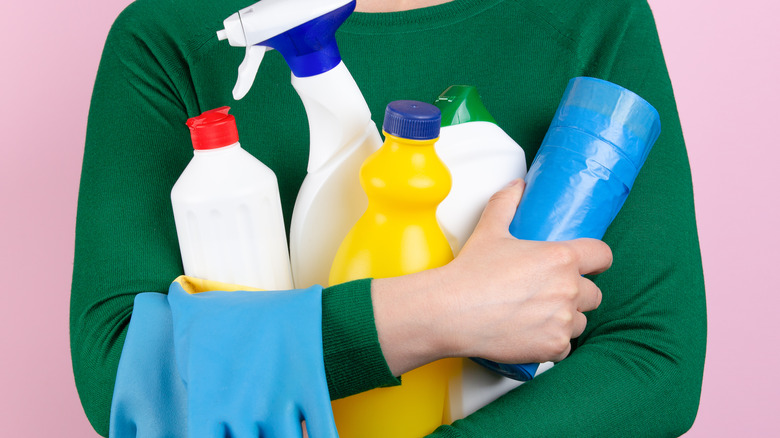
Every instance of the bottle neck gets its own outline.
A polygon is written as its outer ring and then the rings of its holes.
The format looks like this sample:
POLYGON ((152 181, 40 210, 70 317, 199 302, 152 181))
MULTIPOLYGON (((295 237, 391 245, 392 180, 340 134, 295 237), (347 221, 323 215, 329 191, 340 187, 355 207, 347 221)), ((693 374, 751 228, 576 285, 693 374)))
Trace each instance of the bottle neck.
POLYGON ((383 135, 385 136, 385 144, 391 144, 400 146, 419 147, 430 147, 432 148, 439 139, 439 137, 427 140, 421 140, 409 139, 401 137, 396 136, 383 131, 383 135))
POLYGON ((367 159, 361 168, 360 175, 361 184, 368 197, 370 206, 381 210, 387 207, 425 211, 434 214, 438 204, 444 200, 451 189, 452 181, 450 172, 438 156, 434 146, 437 139, 425 140, 412 140, 385 134, 386 138, 383 145, 377 152, 367 159))
POLYGON ((307 171, 311 173, 317 171, 348 145, 365 137, 367 129, 376 132, 376 128, 371 119, 371 113, 360 90, 344 64, 340 62, 335 68, 319 75, 301 78, 292 75, 292 84, 299 95, 305 108, 309 124, 310 136, 310 147, 307 171))
POLYGON ((209 149, 194 149, 194 156, 212 156, 222 154, 230 153, 236 150, 241 149, 240 143, 237 142, 230 145, 225 146, 217 148, 209 149))

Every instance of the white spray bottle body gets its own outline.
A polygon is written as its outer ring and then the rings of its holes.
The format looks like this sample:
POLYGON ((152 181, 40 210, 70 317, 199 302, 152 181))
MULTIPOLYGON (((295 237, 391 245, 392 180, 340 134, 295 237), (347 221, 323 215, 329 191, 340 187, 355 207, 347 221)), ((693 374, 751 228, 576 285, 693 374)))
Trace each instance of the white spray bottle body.
POLYGON ((310 125, 310 152, 306 176, 297 196, 290 229, 290 253, 295 286, 301 288, 316 284, 327 285, 330 267, 341 242, 350 229, 366 209, 368 200, 359 183, 359 171, 363 161, 382 145, 382 141, 363 96, 354 80, 344 64, 340 63, 334 68, 319 75, 300 78, 293 75, 292 82, 304 105, 310 125))
POLYGON ((362 94, 340 57, 335 39, 335 31, 354 9, 356 0, 263 0, 232 15, 224 21, 225 29, 217 32, 219 38, 228 40, 232 46, 246 46, 246 55, 239 69, 238 79, 232 95, 237 99, 242 98, 252 86, 258 68, 267 50, 276 49, 282 54, 292 71, 292 83, 304 105, 310 125, 310 155, 307 168, 308 173, 299 191, 293 213, 290 234, 290 250, 295 286, 302 288, 316 284, 327 285, 330 266, 341 241, 366 208, 367 199, 360 186, 358 176, 361 163, 383 143, 362 94))

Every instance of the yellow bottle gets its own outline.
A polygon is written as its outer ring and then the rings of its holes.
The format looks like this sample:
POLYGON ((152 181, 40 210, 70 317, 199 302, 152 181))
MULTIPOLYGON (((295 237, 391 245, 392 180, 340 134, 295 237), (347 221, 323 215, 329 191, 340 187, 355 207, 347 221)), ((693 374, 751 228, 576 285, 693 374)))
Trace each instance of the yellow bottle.
MULTIPOLYGON (((441 117, 439 109, 427 103, 411 101, 394 101, 387 106, 383 130, 386 138, 382 147, 365 161, 360 172, 360 182, 369 199, 369 207, 344 239, 334 259, 329 279, 331 285, 365 277, 382 278, 404 275, 444 265, 453 259, 452 250, 436 219, 436 208, 449 192, 452 183, 450 173, 435 152, 434 145, 438 137, 441 117)), ((445 418, 448 380, 459 370, 461 362, 457 359, 444 359, 403 374, 401 386, 376 389, 332 402, 335 420, 341 438, 419 438, 432 432, 445 418)))

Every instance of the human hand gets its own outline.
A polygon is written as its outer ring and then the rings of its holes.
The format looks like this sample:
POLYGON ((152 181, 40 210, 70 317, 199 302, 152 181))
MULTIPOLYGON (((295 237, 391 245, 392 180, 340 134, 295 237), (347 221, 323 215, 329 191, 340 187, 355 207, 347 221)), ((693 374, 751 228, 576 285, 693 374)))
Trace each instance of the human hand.
POLYGON ((498 362, 517 363, 560 361, 570 353, 570 340, 577 337, 584 331, 587 320, 583 312, 595 309, 601 303, 601 293, 597 286, 581 275, 601 273, 611 265, 612 253, 606 243, 593 239, 580 239, 558 242, 521 241, 510 235, 508 228, 522 196, 525 183, 517 181, 495 194, 488 203, 477 227, 457 257, 445 266, 409 276, 375 281, 372 290, 377 328, 383 352, 392 371, 397 374, 443 357, 481 357, 498 362))
POLYGON ((570 353, 570 340, 582 334, 587 322, 584 312, 595 309, 601 303, 601 292, 594 283, 581 275, 604 272, 612 263, 612 255, 608 245, 596 239, 581 239, 559 242, 540 242, 514 239, 507 231, 523 193, 524 183, 517 181, 496 193, 489 202, 476 229, 457 258, 441 270, 446 293, 442 304, 450 315, 442 324, 449 327, 451 335, 447 347, 451 355, 483 357, 495 361, 513 363, 560 361, 570 353))

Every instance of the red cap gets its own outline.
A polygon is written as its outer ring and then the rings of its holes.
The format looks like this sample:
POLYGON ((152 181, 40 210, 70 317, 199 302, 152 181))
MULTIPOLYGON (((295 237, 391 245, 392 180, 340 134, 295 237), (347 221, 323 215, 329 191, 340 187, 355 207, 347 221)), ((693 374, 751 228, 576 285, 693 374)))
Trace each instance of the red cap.
POLYGON ((228 114, 230 107, 225 106, 207 111, 203 113, 199 116, 188 119, 187 124, 190 130, 193 146, 197 150, 206 150, 219 148, 231 145, 239 141, 235 119, 233 115, 228 114))

